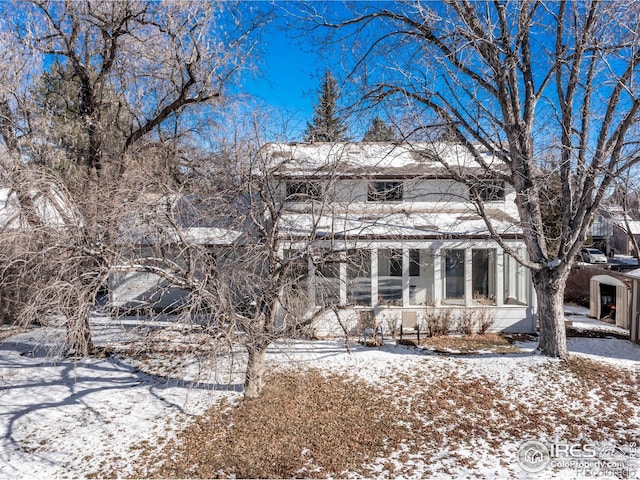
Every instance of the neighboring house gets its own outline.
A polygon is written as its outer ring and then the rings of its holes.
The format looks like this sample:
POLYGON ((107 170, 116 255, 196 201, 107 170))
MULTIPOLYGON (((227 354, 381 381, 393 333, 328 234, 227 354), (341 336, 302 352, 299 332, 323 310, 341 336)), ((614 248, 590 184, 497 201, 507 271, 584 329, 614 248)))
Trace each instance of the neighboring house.
POLYGON ((624 220, 626 215, 621 207, 608 207, 600 210, 598 214, 594 217, 590 230, 591 241, 593 246, 599 249, 608 256, 613 256, 614 254, 625 255, 634 255, 632 244, 630 236, 635 237, 636 241, 640 242, 640 221, 636 221, 632 220, 627 217, 627 223, 624 220), (628 232, 626 224, 630 226, 628 232))
MULTIPOLYGON (((529 272, 504 251, 494 239, 470 199, 470 187, 458 179, 470 178, 484 201, 484 208, 495 230, 509 247, 526 256, 513 188, 482 170, 463 147, 446 143, 402 145, 387 143, 291 143, 266 145, 263 150, 267 164, 277 186, 285 211, 281 218, 282 254, 312 250, 306 266, 308 276, 302 287, 308 289, 309 313, 331 305, 339 306, 340 326, 334 313, 324 315, 318 324, 317 334, 328 335, 355 328, 355 324, 368 316, 388 330, 395 330, 403 318, 418 318, 424 323, 436 316, 461 319, 471 311, 492 319, 491 331, 535 332, 535 299, 529 272)), ((487 153, 482 159, 496 172, 503 166, 487 153)))
POLYGON ((637 244, 640 245, 640 221, 634 220, 630 220, 626 223, 628 223, 629 231, 627 231, 624 222, 620 227, 624 236, 624 242, 621 246, 621 253, 623 253, 622 250, 626 248, 626 254, 635 256, 635 252, 633 250, 633 246, 630 237, 633 236, 637 244))
MULTIPOLYGON (((51 182, 41 182, 38 189, 34 188, 29 190, 26 194, 37 218, 37 222, 46 228, 62 228, 68 224, 76 224, 79 220, 75 211, 57 186, 51 182)), ((0 233, 6 233, 10 231, 25 231, 29 226, 26 210, 19 200, 16 191, 10 188, 2 187, 0 191, 0 233)))
POLYGON ((39 256, 34 257, 32 240, 39 238, 47 238, 44 232, 53 232, 64 233, 65 230, 81 225, 79 216, 71 203, 65 196, 61 188, 52 181, 42 178, 33 180, 20 196, 14 188, 0 187, 0 258, 2 258, 2 275, 0 279, 0 323, 15 323, 17 313, 22 309, 30 294, 29 289, 14 280, 23 277, 24 273, 30 274, 25 267, 24 259, 34 259, 39 262, 39 256), (33 235, 36 230, 42 235, 33 235))

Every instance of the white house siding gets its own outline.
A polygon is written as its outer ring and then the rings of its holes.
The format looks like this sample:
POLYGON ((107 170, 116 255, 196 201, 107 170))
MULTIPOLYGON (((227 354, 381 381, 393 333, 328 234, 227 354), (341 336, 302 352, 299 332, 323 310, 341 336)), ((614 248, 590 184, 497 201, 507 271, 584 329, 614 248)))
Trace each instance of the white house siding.
MULTIPOLYGON (((371 311, 375 316, 376 323, 381 326, 384 334, 388 335, 399 332, 402 311, 416 311, 422 330, 426 331, 425 315, 443 313, 448 309, 451 316, 452 332, 456 328, 455 323, 463 314, 463 309, 452 307, 427 307, 423 309, 413 307, 409 308, 375 308, 371 309, 359 308, 349 308, 335 312, 327 311, 316 320, 314 327, 315 335, 319 337, 334 337, 344 335, 345 330, 349 335, 358 335, 360 331, 359 319, 362 312, 371 311), (340 323, 336 319, 336 315, 340 317, 340 323)), ((490 314, 495 321, 487 331, 494 333, 533 333, 535 329, 535 322, 531 307, 521 306, 511 306, 499 308, 476 307, 476 311, 480 308, 487 308, 491 310, 490 314)))
POLYGON ((109 305, 113 308, 127 310, 141 310, 172 311, 185 303, 187 294, 184 290, 170 286, 167 281, 155 274, 134 272, 112 273, 109 277, 108 285, 109 293, 109 305))
MULTIPOLYGON (((370 182, 387 180, 394 181, 393 177, 383 179, 364 176, 360 178, 322 177, 304 178, 290 177, 280 183, 278 189, 283 202, 286 198, 286 183, 320 182, 324 187, 324 194, 323 201, 337 208, 347 209, 350 207, 365 208, 371 211, 388 210, 425 210, 442 210, 448 208, 467 208, 472 210, 473 206, 469 200, 469 190, 467 186, 451 179, 441 178, 412 178, 398 180, 403 182, 403 200, 389 203, 372 201, 368 201, 368 186, 370 182)), ((513 202, 515 195, 512 188, 506 185, 505 198, 500 200, 487 202, 487 207, 498 207, 507 214, 513 216, 518 214, 513 202)), ((309 208, 309 203, 305 201, 290 201, 288 207, 295 210, 309 208)))

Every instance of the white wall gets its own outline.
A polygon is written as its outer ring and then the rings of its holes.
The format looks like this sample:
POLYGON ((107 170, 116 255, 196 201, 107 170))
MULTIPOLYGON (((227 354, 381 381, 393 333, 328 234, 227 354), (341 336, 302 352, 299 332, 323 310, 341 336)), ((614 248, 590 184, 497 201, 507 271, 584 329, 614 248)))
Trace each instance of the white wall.
MULTIPOLYGON (((376 322, 381 326, 385 335, 399 332, 402 311, 417 311, 422 330, 426 332, 426 327, 424 322, 425 310, 416 306, 411 308, 351 308, 339 311, 340 320, 350 336, 357 336, 359 332, 358 320, 360 311, 374 311, 376 322)), ((503 307, 475 307, 476 309, 483 308, 489 308, 495 321, 488 330, 489 332, 518 333, 535 333, 535 318, 530 308, 525 306, 505 306, 503 307)), ((320 337, 334 337, 344 335, 344 331, 333 312, 325 312, 314 325, 316 335, 320 337)), ((458 307, 427 307, 432 312, 443 312, 449 308, 452 321, 452 331, 455 331, 456 321, 460 316, 463 310, 458 307)))

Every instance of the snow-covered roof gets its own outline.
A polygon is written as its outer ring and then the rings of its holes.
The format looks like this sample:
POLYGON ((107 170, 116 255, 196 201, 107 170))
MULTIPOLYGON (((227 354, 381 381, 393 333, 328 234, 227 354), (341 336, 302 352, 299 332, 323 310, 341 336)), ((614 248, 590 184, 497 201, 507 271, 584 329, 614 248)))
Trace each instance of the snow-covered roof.
POLYGON ((209 200, 197 195, 174 194, 157 196, 149 199, 147 203, 141 204, 139 209, 129 212, 125 217, 119 230, 119 242, 124 244, 137 245, 148 245, 171 244, 185 242, 198 245, 228 245, 237 241, 243 234, 235 223, 233 217, 216 214, 209 200))
MULTIPOLYGON (((308 237, 315 233, 316 237, 331 236, 343 238, 384 238, 464 237, 484 237, 490 234, 485 222, 480 216, 468 210, 452 210, 427 213, 392 213, 384 215, 369 215, 341 214, 320 216, 307 213, 289 213, 283 216, 281 224, 281 231, 284 236, 303 238, 308 237)), ((496 232, 502 236, 520 235, 522 231, 517 221, 499 210, 489 210, 487 213, 496 232)))
POLYGON ((628 221, 629 229, 630 229, 629 233, 632 235, 640 235, 640 221, 628 221))
MULTIPOLYGON (((63 195, 52 185, 47 185, 46 189, 39 190, 35 189, 29 190, 28 195, 37 215, 43 226, 50 227, 61 227, 65 226, 63 215, 70 219, 78 219, 73 210, 64 199, 63 195)), ((24 210, 21 205, 15 190, 3 186, 0 190, 0 230, 14 230, 27 228, 28 224, 24 210)))
POLYGON ((640 279, 640 268, 636 269, 628 271, 622 273, 624 276, 636 279, 640 279))
MULTIPOLYGON (((329 175, 333 174, 346 175, 390 176, 398 175, 448 176, 445 165, 454 170, 469 173, 473 171, 486 172, 486 168, 479 163, 464 146, 445 142, 431 143, 398 144, 387 142, 369 142, 357 143, 342 142, 338 143, 271 143, 264 146, 263 151, 267 168, 281 176, 329 175)), ((489 170, 498 170, 505 165, 495 157, 487 153, 482 153, 481 158, 489 170)))
POLYGON ((207 227, 188 227, 180 230, 180 231, 168 229, 158 232, 142 231, 138 230, 130 232, 121 238, 121 242, 127 239, 134 244, 139 245, 145 245, 149 246, 163 244, 178 244, 184 241, 189 244, 202 245, 228 245, 232 244, 238 240, 242 234, 238 231, 227 228, 207 227))

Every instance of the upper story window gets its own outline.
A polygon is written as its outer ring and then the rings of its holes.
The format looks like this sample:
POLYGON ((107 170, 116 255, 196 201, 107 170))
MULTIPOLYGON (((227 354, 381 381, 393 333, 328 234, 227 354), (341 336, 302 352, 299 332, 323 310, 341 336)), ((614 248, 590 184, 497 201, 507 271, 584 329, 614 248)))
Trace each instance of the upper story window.
POLYGON ((403 201, 403 193, 404 187, 403 182, 399 181, 377 181, 369 183, 368 190, 368 201, 381 202, 403 201))
POLYGON ((319 200, 322 196, 323 190, 321 182, 307 181, 301 182, 286 182, 286 194, 287 200, 294 201, 319 200))
POLYGON ((505 196, 505 189, 504 182, 499 180, 490 180, 481 182, 477 187, 480 198, 484 201, 497 201, 504 200, 505 196))

